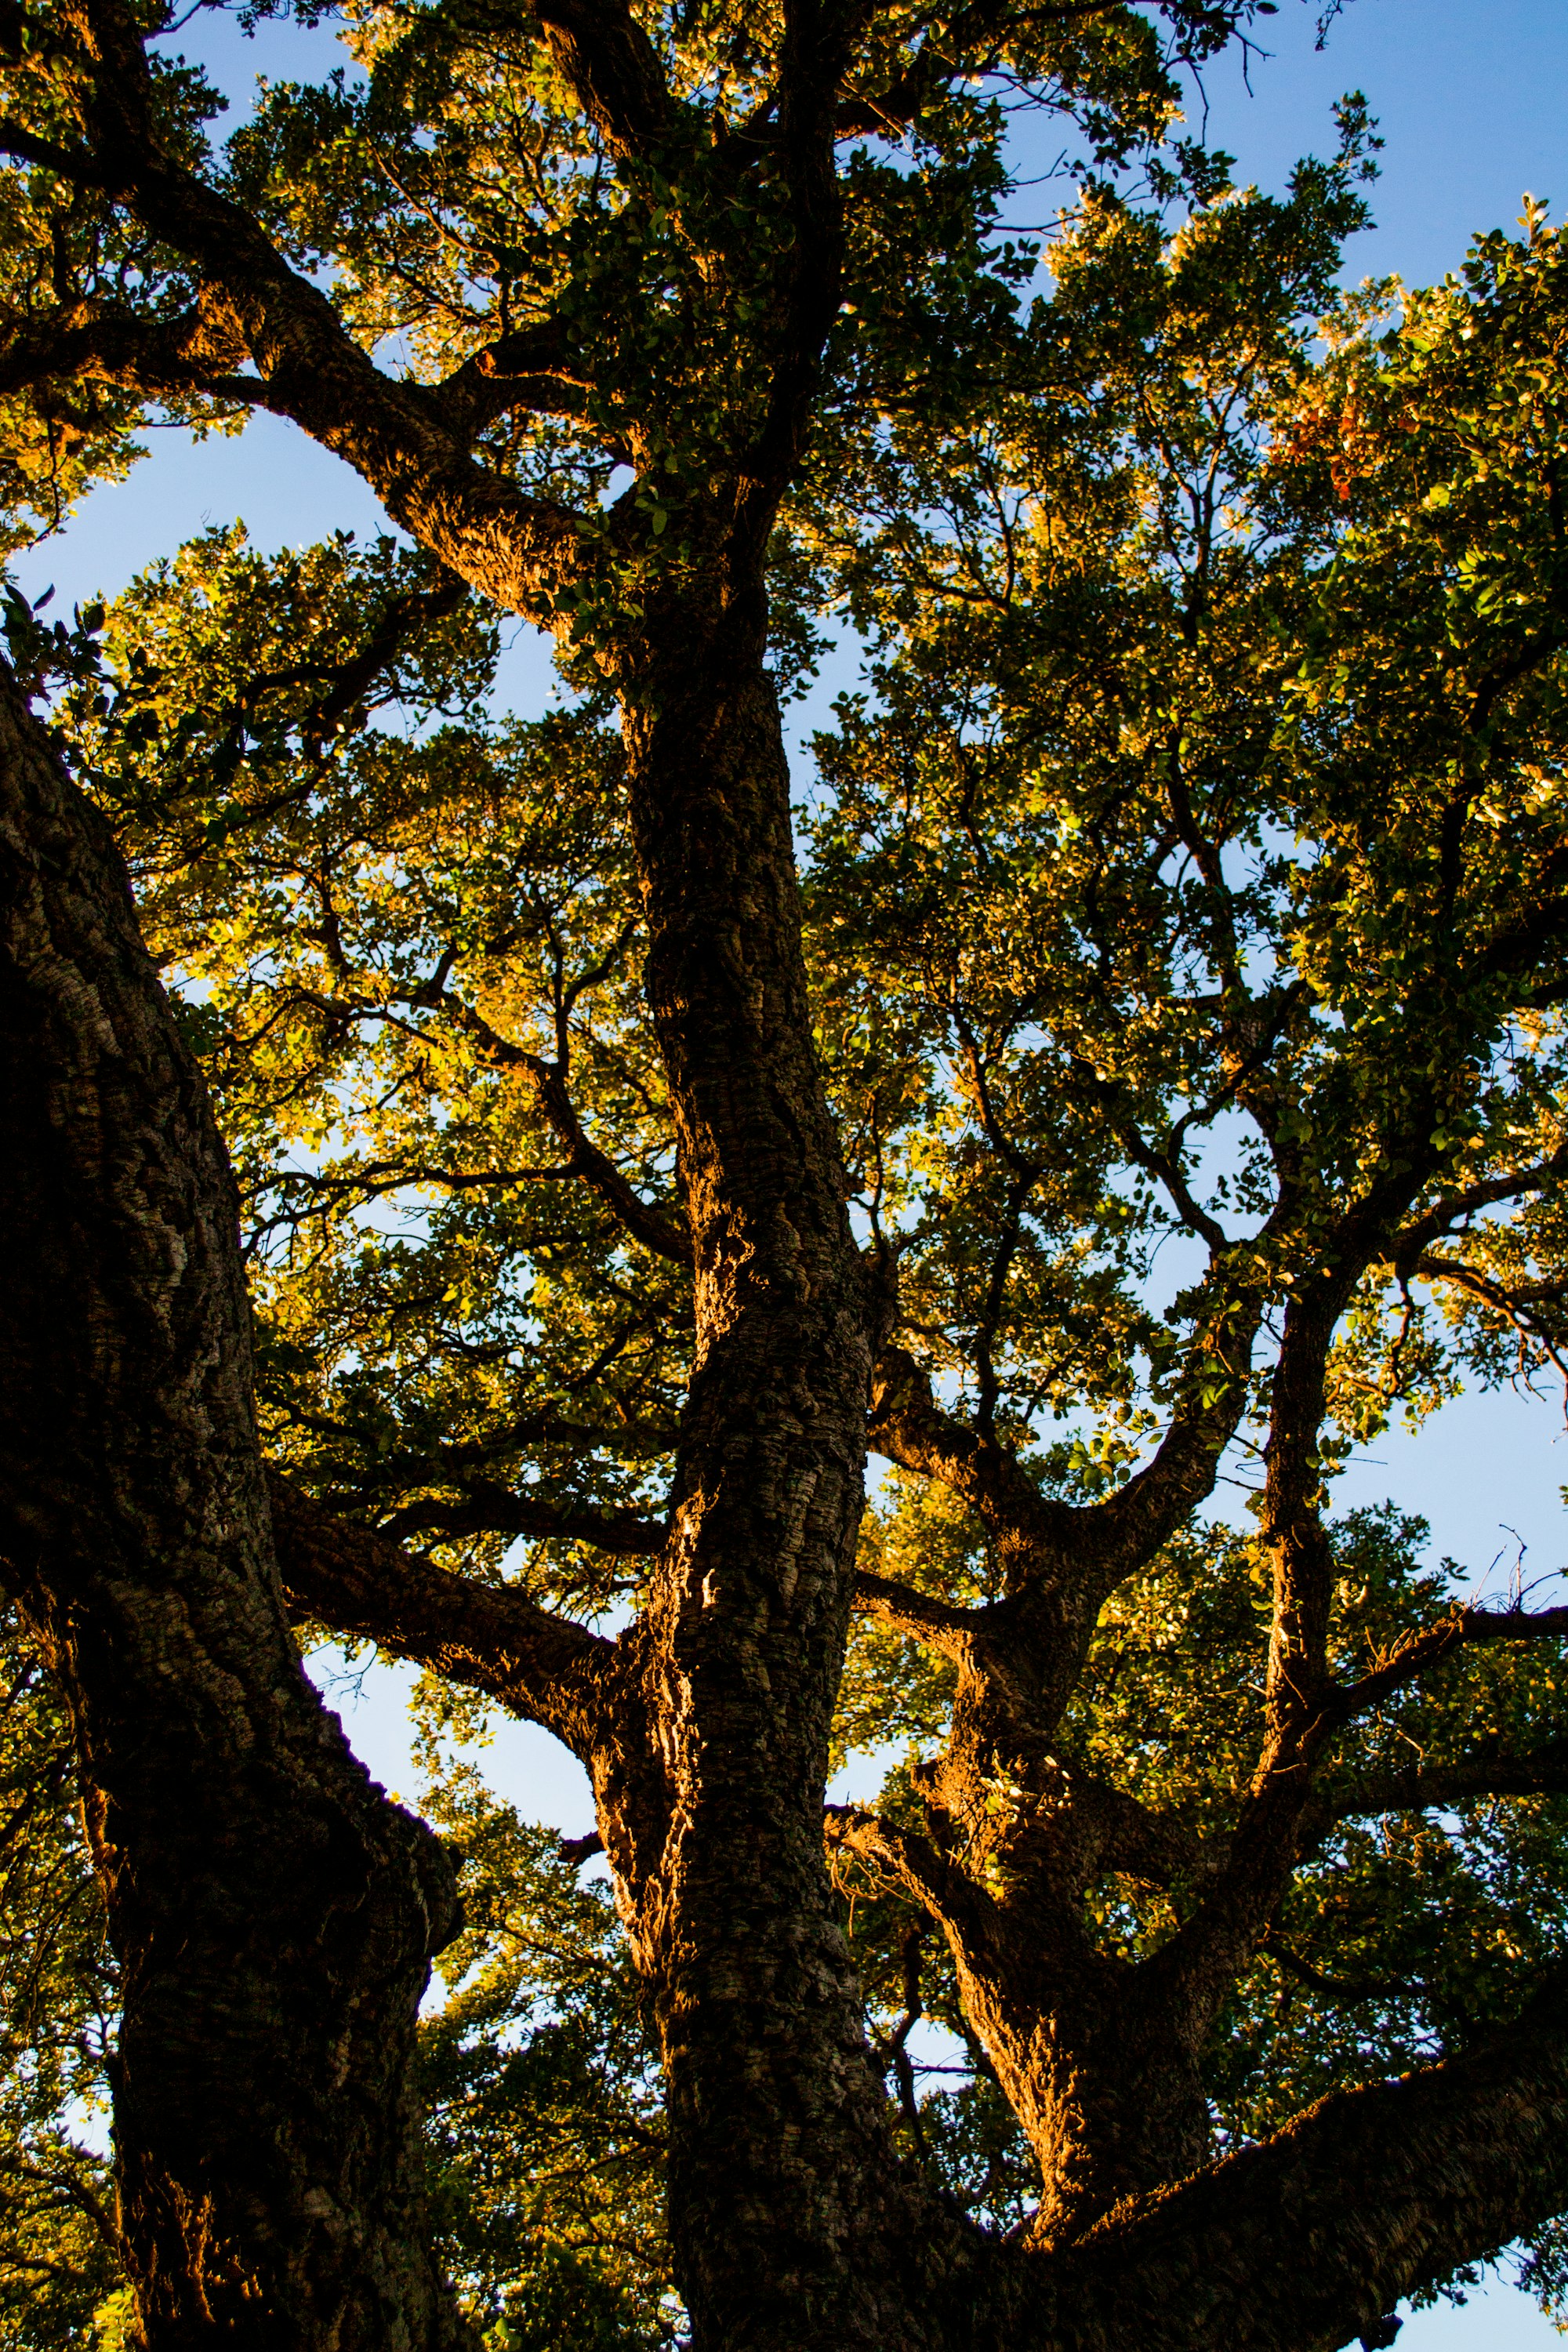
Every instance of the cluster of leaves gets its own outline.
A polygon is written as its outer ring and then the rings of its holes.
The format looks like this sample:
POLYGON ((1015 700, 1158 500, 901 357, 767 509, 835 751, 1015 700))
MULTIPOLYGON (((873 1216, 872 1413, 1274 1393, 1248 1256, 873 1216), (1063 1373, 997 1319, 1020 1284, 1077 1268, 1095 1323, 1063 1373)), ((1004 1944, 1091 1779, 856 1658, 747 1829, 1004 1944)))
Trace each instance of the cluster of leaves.
POLYGON ((124 2308, 107 2156, 108 2067, 117 1993, 101 1903, 83 1840, 71 1731, 56 1692, 8 1609, 0 1619, 0 2334, 20 2352, 56 2352, 67 2344, 116 2346, 124 2308))
POLYGON ((426 1814, 458 1850, 465 1929, 438 1959, 446 2000, 426 2017, 420 2040, 419 2086, 426 2104, 432 2215, 439 2253, 494 2352, 669 2352, 682 2323, 663 2231, 663 2112, 656 2062, 639 2017, 629 1962, 605 1884, 581 1872, 553 1831, 526 1822, 495 1797, 472 1762, 454 1760, 446 1735, 484 1733, 471 1713, 435 1688, 425 1696, 426 1814))

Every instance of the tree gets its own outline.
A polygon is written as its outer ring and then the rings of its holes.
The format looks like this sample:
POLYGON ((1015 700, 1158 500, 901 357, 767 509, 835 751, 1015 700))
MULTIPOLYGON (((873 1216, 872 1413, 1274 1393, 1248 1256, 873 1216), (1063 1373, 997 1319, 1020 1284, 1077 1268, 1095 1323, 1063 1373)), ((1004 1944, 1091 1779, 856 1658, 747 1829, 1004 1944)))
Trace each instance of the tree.
MULTIPOLYGON (((349 23, 363 79, 276 91, 218 161, 200 79, 117 0, 7 16, 12 223, 5 361, 20 501, 37 513, 125 461, 146 404, 216 428, 265 404, 356 464, 410 540, 264 561, 216 533, 71 631, 13 614, 23 684, 53 680, 52 743, 5 688, 8 1212, 6 1578, 67 1696, 118 1970, 117 2225, 148 2343, 461 2341, 427 2249, 491 2282, 483 2122, 422 2191, 411 2094, 416 2001, 455 1918, 441 1854, 358 1770, 300 1670, 283 1606, 544 1724, 588 1766, 628 1957, 667 2087, 662 2126, 616 2059, 601 2147, 665 2155, 674 2270, 700 2346, 1309 2347, 1389 2340, 1392 2304, 1531 2231, 1568 2205, 1559 1648, 1568 1612, 1464 1605, 1406 1523, 1328 1515, 1334 1465, 1389 1414, 1561 1354, 1564 250, 1536 214, 1431 296, 1335 291, 1371 142, 1362 104, 1280 203, 1236 196, 1216 160, 1169 138, 1173 68, 1245 31, 1247 8, 704 11, 367 7, 349 23), (797 868, 779 707, 837 602, 875 650, 870 692, 841 705, 797 868), (1010 103, 1060 119, 1084 151, 1048 301, 1005 215, 1019 152, 1010 103), (554 631, 573 696, 532 725, 489 716, 496 607, 554 631), (876 1809, 822 1807, 839 1685, 841 1738, 912 1742, 876 1809), (969 2041, 975 2077, 945 2102, 915 2098, 908 2038, 927 2002, 969 2041), (1205 1514, 1237 1452, 1260 1465, 1245 1535, 1205 1514), (246 1204, 258 1405, 229 1183, 199 1057, 246 1204), (130 864, 168 1003, 129 919, 105 820, 130 864), (863 1522, 867 1448, 892 1467, 863 1522)), ((513 1871, 566 1923, 571 1901, 513 1827, 467 1818, 478 1945, 424 2071, 454 2149, 471 2015, 521 2013, 485 1884, 513 1871)), ((658 2255, 639 2234, 620 2289, 574 2254, 531 2306, 586 2343, 653 2327, 658 2255)))

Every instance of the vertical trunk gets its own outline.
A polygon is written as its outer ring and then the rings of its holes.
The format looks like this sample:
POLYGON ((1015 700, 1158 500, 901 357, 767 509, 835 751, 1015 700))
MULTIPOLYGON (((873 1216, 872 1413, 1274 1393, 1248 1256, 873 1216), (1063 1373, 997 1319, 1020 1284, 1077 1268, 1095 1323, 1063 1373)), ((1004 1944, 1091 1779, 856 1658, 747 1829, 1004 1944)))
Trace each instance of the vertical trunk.
POLYGON ((455 1924, 451 1873, 436 1842, 372 1785, 302 1673, 282 1612, 252 1409, 247 1327, 232 1183, 204 1093, 137 933, 119 856, 0 667, 0 1114, 5 1125, 0 1226, 0 1465, 4 1571, 64 1681, 79 1730, 90 1833, 125 1984, 114 2119, 121 2232, 150 2347, 229 2345, 299 2352, 418 2351, 459 2341, 461 2329, 423 2244, 407 2060, 429 1957, 455 1924))
POLYGON ((847 1216, 843 1172, 814 1054, 801 940, 785 761, 775 698, 763 668, 761 594, 747 610, 722 605, 652 645, 626 700, 634 826, 649 928, 648 996, 672 1087, 696 1256, 698 1341, 666 1559, 641 1637, 640 1670, 664 1743, 647 1802, 605 1801, 605 1834, 659 2023, 670 2086, 672 2229, 700 2345, 760 2351, 923 2346, 938 2339, 921 2260, 956 2234, 896 2166, 863 2040, 858 1994, 823 1861, 822 1817, 829 1725, 843 1654, 863 1474, 869 1349, 861 1274, 847 1216))

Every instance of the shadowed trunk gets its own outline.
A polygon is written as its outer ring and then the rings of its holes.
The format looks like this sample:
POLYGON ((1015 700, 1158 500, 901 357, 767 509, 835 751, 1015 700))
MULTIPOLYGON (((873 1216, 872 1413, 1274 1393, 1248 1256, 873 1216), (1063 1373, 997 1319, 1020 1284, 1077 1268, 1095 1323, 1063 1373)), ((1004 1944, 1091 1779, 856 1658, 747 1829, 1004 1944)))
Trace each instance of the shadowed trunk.
POLYGON ((0 667, 0 1112, 5 1123, 0 1284, 4 1573, 68 1692, 79 1736, 88 1826, 124 1985, 113 2104, 121 2233, 152 2352, 221 2343, 296 2352, 433 2352, 466 2337, 424 2244, 408 2060, 429 1958, 457 1924, 451 1868, 435 1839, 373 1785, 303 1673, 283 1612, 255 1423, 234 1187, 204 1091, 136 929, 123 867, 103 823, 65 776, 7 672, 0 667))
POLYGON ((830 1724, 846 1637, 862 1487, 870 1356, 868 1300, 846 1210, 843 1170, 813 1051, 777 699, 764 669, 761 593, 739 608, 716 602, 699 637, 689 613, 648 653, 626 702, 633 816, 650 939, 647 989, 671 1084, 694 1249, 699 1338, 666 1549, 648 1615, 629 1638, 649 1749, 639 1766, 611 1751, 595 1759, 603 1829, 669 2074, 672 2233, 700 2342, 740 2347, 914 2347, 940 2340, 925 2254, 952 2270, 962 2234, 896 2160, 864 2038, 857 1984, 825 1866, 821 1821, 830 1724))

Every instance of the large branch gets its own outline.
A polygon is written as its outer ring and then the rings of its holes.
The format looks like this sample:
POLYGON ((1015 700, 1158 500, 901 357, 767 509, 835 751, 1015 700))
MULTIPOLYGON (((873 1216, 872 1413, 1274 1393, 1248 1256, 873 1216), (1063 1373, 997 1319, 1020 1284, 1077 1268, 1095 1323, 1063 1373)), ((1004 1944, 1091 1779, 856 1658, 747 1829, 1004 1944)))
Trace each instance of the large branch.
POLYGON ((946 1486, 980 1513, 1005 1549, 1061 1548, 1068 1539, 1074 1516, 1071 1508, 1043 1496, 1010 1449, 937 1405, 927 1371, 906 1350, 894 1347, 884 1349, 874 1369, 868 1438, 870 1446, 908 1469, 946 1486))
POLYGON ((1011 1449, 937 1405, 927 1373, 905 1349, 889 1347, 879 1357, 873 1375, 868 1444, 899 1465, 945 1486, 974 1508, 994 1538, 1005 1567, 1022 1582, 1044 1574, 1079 1579, 1100 1598, 1118 1579, 1147 1562, 1212 1489, 1220 1459, 1238 1423, 1247 1399, 1244 1370, 1236 1370, 1210 1402, 1191 1402, 1179 1408, 1153 1457, 1121 1488, 1101 1502, 1076 1507, 1043 1496, 1011 1449))
POLYGON ((853 1592, 854 1609, 913 1638, 955 1662, 970 1657, 985 1624, 982 1612, 957 1607, 897 1581, 863 1571, 857 1573, 853 1592))
POLYGON ((856 0, 784 0, 777 89, 778 151, 788 194, 793 238, 768 324, 772 363, 765 418, 745 465, 752 484, 742 523, 760 546, 772 524, 777 495, 795 470, 805 445, 822 355, 838 310, 843 253, 842 194, 835 154, 834 113, 861 12, 856 0))
POLYGON ((428 1010, 440 1006, 472 1037, 493 1066, 515 1071, 530 1084, 539 1109, 568 1156, 559 1167, 523 1171, 533 1179, 578 1179, 587 1183, 614 1212, 626 1229, 647 1249, 686 1267, 693 1263, 689 1236, 658 1208, 644 1201, 609 1156, 591 1140, 571 1099, 562 1068, 500 1035, 476 1009, 447 991, 445 977, 457 950, 448 950, 431 982, 381 1001, 300 989, 296 993, 324 1013, 350 1019, 390 1020, 389 1004, 428 1010))
POLYGON ((984 1888, 944 1858, 929 1840, 915 1832, 899 1827, 861 1807, 828 1805, 824 1810, 824 1839, 831 1864, 856 1862, 872 1876, 896 1885, 966 1947, 983 1939, 996 1922, 996 1905, 984 1888))
POLYGON ((1559 1738, 1521 1755, 1485 1749, 1457 1761, 1370 1776, 1333 1791, 1327 1801, 1336 1820, 1429 1810, 1446 1810, 1489 1797, 1557 1794, 1568 1791, 1568 1738, 1559 1738))
POLYGON ((273 1533, 290 1610, 348 1633, 371 1639, 388 1653, 430 1665, 448 1679, 486 1692, 516 1714, 543 1726, 586 1760, 607 1706, 615 1644, 538 1607, 515 1591, 420 1564, 374 1531, 324 1511, 276 1470, 268 1470, 273 1533))
POLYGON ((1562 1338, 1540 1309, 1542 1305, 1562 1305, 1565 1287, 1560 1284, 1532 1285, 1526 1290, 1511 1290, 1479 1270, 1436 1251, 1427 1251, 1417 1260, 1415 1271, 1430 1281, 1448 1284, 1453 1289, 1479 1303, 1538 1349, 1566 1377, 1568 1367, 1562 1351, 1562 1338))
MULTIPOLYGON (((874 88, 859 82, 844 89, 835 112, 835 133, 839 140, 872 136, 896 140, 957 79, 987 70, 996 62, 999 35, 1009 20, 1010 10, 997 0, 979 0, 979 4, 954 12, 945 25, 932 24, 905 68, 874 88)), ((1067 20, 1108 13, 1113 0, 1058 0, 1058 5, 1030 11, 1031 16, 1067 20)))
MULTIPOLYGON (((126 203, 155 236, 196 266, 205 281, 204 306, 249 354, 258 371, 257 396, 353 465, 376 491, 392 515, 471 584, 504 606, 553 624, 559 594, 581 572, 581 518, 570 509, 528 496, 474 463, 436 393, 384 375, 346 330, 323 291, 289 266, 249 213, 163 152, 154 130, 149 69, 139 28, 121 0, 83 0, 80 20, 96 58, 90 157, 62 154, 54 167, 126 203)), ((26 158, 37 141, 3 126, 0 150, 26 158)))
POLYGON ((531 1084, 538 1108, 567 1155, 564 1171, 583 1179, 610 1206, 626 1228, 646 1247, 673 1262, 689 1267, 694 1261, 690 1237, 658 1209, 644 1202, 615 1163, 588 1136, 568 1092, 565 1069, 501 1036, 475 1008, 443 993, 440 999, 497 1066, 516 1071, 531 1084))
POLYGON ((1344 1726, 1431 1670, 1460 1646, 1568 1637, 1568 1606, 1531 1612, 1521 1608, 1499 1611, 1472 1607, 1458 1610, 1437 1623, 1407 1637, 1381 1664, 1353 1682, 1337 1686, 1329 1696, 1323 1712, 1324 1732, 1344 1726))
POLYGON ((629 1232, 648 1249, 676 1264, 689 1267, 694 1260, 689 1235, 656 1207, 645 1202, 609 1157, 590 1139, 571 1100, 562 1070, 541 1058, 513 1047, 507 1058, 531 1079, 540 1109, 568 1156, 568 1167, 604 1199, 629 1232))
POLYGON ((468 433, 476 433, 493 418, 518 408, 587 420, 590 385, 580 361, 572 351, 558 321, 550 320, 495 339, 443 379, 438 388, 442 408, 468 433))
POLYGON ((1363 2335, 1387 2343, 1378 2325, 1403 2296, 1446 2278, 1459 2263, 1479 2260, 1568 2206, 1568 1996, 1559 1983, 1542 1995, 1511 2032, 1481 2052, 1386 2083, 1330 2096, 1273 2137, 1136 2205, 1122 2205, 1074 2250, 1024 2260, 1037 2278, 1036 2314, 1010 2340, 1018 2352, 1042 2352, 1068 2342, 1086 2352, 1326 2352, 1363 2335))
POLYGON ((1408 1276, 1432 1242, 1448 1236, 1455 1225, 1483 1209, 1546 1188, 1568 1174, 1568 1146, 1530 1169, 1504 1173, 1440 1197, 1424 1215, 1395 1234, 1391 1252, 1395 1267, 1408 1276))
MULTIPOLYGON (((170 319, 148 318, 113 305, 84 301, 20 321, 0 339, 0 394, 9 394, 53 377, 86 376, 129 383, 153 391, 205 389, 222 374, 227 391, 254 397, 257 385, 234 384, 227 373, 241 365, 247 353, 226 304, 215 303, 209 295, 170 319)), ((19 142, 14 130, 0 123, 0 145, 16 153, 19 142)))
POLYGON ((1239 1370, 1228 1379, 1213 1402, 1194 1402, 1179 1407, 1151 1461, 1104 1502, 1082 1507, 1074 1513, 1078 1541, 1089 1547, 1100 1564, 1102 1581, 1113 1581, 1146 1564, 1213 1490, 1220 1461, 1241 1419, 1247 1394, 1246 1378, 1239 1370))

